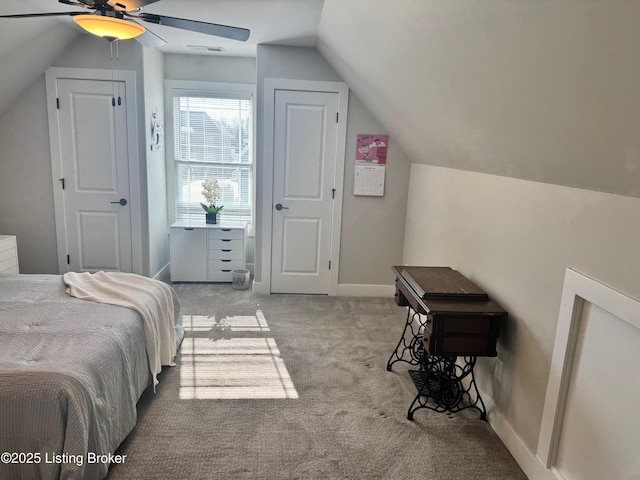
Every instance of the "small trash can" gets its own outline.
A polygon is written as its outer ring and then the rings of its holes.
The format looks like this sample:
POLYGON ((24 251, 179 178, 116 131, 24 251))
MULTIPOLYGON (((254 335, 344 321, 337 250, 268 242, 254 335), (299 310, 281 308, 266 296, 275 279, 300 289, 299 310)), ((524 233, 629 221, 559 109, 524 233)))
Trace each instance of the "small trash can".
POLYGON ((236 290, 247 290, 250 286, 250 271, 246 269, 238 269, 232 271, 232 288, 236 290))

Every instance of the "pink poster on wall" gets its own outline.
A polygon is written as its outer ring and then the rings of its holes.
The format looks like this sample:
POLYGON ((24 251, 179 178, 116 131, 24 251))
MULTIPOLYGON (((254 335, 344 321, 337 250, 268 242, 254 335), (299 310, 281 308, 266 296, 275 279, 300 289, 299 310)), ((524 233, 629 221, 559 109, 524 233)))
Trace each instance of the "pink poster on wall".
POLYGON ((386 164, 387 149, 388 141, 388 135, 357 134, 356 163, 369 163, 382 165, 386 164))

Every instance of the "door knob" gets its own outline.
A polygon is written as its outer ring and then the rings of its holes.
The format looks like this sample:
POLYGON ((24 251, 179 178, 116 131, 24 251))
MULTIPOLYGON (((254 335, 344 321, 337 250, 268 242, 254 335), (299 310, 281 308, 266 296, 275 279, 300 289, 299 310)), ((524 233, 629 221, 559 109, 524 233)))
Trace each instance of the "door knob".
POLYGON ((119 201, 111 202, 109 203, 114 204, 119 204, 123 206, 127 205, 127 200, 125 198, 121 198, 119 201))
POLYGON ((286 207, 281 204, 282 203, 278 203, 275 205, 275 209, 279 211, 285 209, 289 209, 289 207, 286 207))

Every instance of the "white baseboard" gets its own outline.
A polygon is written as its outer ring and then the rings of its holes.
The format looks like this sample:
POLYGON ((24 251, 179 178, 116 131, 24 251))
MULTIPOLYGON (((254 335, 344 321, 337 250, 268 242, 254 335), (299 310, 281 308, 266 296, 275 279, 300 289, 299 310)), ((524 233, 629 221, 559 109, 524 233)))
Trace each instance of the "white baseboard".
POLYGON ((497 409, 491 397, 479 388, 483 400, 486 406, 488 414, 487 418, 490 425, 510 452, 529 480, 557 480, 557 478, 527 446, 497 409))
POLYGON ((245 263, 245 267, 243 268, 250 270, 252 277, 254 274, 254 264, 252 263, 245 263))
POLYGON ((153 279, 162 281, 166 283, 170 281, 170 264, 168 263, 163 267, 152 277, 153 279))
MULTIPOLYGON (((355 284, 339 284, 337 290, 337 296, 371 297, 393 297, 395 293, 395 287, 392 285, 377 285, 355 284)), ((254 280, 252 289, 253 293, 260 294, 271 294, 267 289, 266 284, 254 280)))
POLYGON ((254 280, 252 284, 252 292, 256 294, 262 294, 269 295, 270 291, 266 288, 266 284, 262 282, 257 282, 254 280))
POLYGON ((340 296, 369 297, 394 297, 395 293, 395 287, 392 285, 379 285, 357 284, 339 284, 337 290, 337 295, 340 296))

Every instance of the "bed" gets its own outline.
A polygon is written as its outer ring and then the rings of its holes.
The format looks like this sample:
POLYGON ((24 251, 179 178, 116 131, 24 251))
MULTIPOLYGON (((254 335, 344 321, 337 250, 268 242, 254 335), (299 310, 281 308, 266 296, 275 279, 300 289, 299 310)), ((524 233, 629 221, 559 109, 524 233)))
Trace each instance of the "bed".
MULTIPOLYGON (((144 316, 129 308, 89 301, 67 295, 63 276, 0 274, 0 452, 9 452, 12 457, 3 456, 0 466, 0 478, 51 479, 101 479, 106 476, 112 454, 136 424, 136 403, 145 389, 155 383, 147 352, 144 316)), ((170 288, 174 318, 178 318, 179 304, 174 292, 170 288)), ((174 339, 174 352, 182 336, 179 330, 174 339)))

